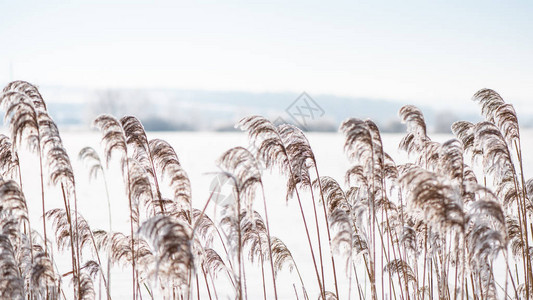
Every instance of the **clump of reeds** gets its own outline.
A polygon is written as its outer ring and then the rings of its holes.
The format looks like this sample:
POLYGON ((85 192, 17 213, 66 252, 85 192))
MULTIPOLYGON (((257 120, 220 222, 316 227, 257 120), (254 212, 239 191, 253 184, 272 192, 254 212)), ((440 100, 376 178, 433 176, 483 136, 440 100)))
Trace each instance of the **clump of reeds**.
POLYGON ((408 130, 398 147, 409 154, 410 162, 398 165, 386 151, 378 126, 370 120, 351 118, 341 124, 340 130, 345 137, 344 149, 349 162, 344 182, 320 174, 316 157, 305 134, 294 125, 277 125, 260 116, 246 117, 236 125, 247 132, 254 148, 235 147, 224 152, 216 162, 219 170, 213 174, 230 182, 234 197, 220 204, 213 190, 208 199, 193 200, 189 178, 172 146, 164 140, 149 138, 140 121, 132 116, 116 117, 108 115, 99 116, 94 123, 102 134, 104 164, 95 148, 86 147, 80 151, 79 158, 84 161, 91 179, 100 178, 105 189, 109 223, 105 230, 92 228, 78 208, 74 171, 56 125, 48 113, 44 100, 36 87, 26 82, 16 81, 5 87, 0 98, 11 136, 0 136, 0 298, 22 299, 95 298, 104 291, 106 298, 112 299, 111 268, 123 268, 131 273, 131 294, 133 299, 151 298, 186 299, 251 298, 250 291, 260 289, 264 298, 375 299, 528 299, 533 297, 533 269, 531 259, 533 179, 525 179, 518 120, 515 109, 493 90, 484 89, 475 94, 485 120, 476 124, 460 120, 451 126, 456 138, 440 143, 430 139, 422 111, 413 106, 403 106, 399 113, 408 130), (297 201, 300 234, 304 237, 308 256, 296 256, 270 227, 267 193, 273 187, 264 186, 262 166, 279 171, 286 179, 286 201, 297 201), (129 212, 129 232, 113 231, 107 169, 116 157, 122 172, 125 199, 129 212), (36 188, 23 181, 20 156, 23 145, 38 157, 40 203, 27 202, 23 189, 36 188), (61 192, 61 207, 49 207, 46 183, 61 192), (70 254, 70 270, 58 270, 54 250, 70 254), (42 228, 35 228, 28 212, 28 205, 40 205, 42 228), (303 263, 312 266, 313 280, 306 282, 299 268, 303 263), (285 271, 292 281, 279 281, 279 275, 285 271), (208 214, 208 206, 216 207, 215 214, 208 214), (257 268, 259 277, 252 276, 251 268, 257 268))

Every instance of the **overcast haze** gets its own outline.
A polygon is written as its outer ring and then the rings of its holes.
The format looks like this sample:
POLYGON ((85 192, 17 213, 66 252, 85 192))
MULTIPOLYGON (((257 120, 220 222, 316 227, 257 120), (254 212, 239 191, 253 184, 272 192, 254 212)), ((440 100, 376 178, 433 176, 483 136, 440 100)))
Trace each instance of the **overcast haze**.
POLYGON ((287 92, 375 98, 438 106, 463 105, 467 110, 475 105, 468 101, 474 92, 483 87, 495 89, 520 109, 532 111, 531 97, 533 84, 533 17, 533 5, 526 1, 441 1, 383 1, 379 3, 306 1, 271 1, 267 3, 231 2, 174 3, 175 1, 142 2, 138 1, 1 1, 0 40, 0 82, 3 86, 12 79, 23 79, 42 86, 58 86, 100 88, 169 88, 218 91, 287 92))

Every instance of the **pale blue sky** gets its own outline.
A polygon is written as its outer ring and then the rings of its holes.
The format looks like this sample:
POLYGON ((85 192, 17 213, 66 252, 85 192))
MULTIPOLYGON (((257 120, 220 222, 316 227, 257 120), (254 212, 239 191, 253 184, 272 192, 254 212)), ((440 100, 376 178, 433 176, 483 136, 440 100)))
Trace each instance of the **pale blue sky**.
POLYGON ((0 84, 5 85, 11 78, 28 80, 42 86, 51 85, 86 87, 164 87, 171 88, 265 92, 285 91, 392 99, 409 102, 444 105, 462 105, 478 88, 489 87, 497 90, 508 100, 522 107, 533 107, 533 4, 529 1, 384 1, 377 2, 287 1, 250 2, 216 1, 189 2, 163 1, 16 1, 0 0, 0 84))

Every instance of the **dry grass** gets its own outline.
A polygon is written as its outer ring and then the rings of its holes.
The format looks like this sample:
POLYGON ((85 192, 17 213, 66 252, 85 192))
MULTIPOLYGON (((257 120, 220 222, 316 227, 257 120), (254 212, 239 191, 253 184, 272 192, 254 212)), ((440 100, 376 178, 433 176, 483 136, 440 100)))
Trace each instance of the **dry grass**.
POLYGON ((378 127, 370 120, 348 119, 339 127, 345 138, 345 151, 349 161, 344 186, 333 178, 320 175, 314 153, 304 133, 292 125, 277 125, 258 115, 240 120, 238 126, 247 133, 254 146, 254 153, 242 147, 228 149, 218 160, 219 174, 233 182, 235 199, 219 205, 220 213, 212 217, 205 212, 213 203, 213 194, 207 199, 192 199, 190 181, 171 145, 160 139, 149 140, 140 121, 131 115, 120 119, 107 115, 99 116, 93 124, 102 132, 104 166, 96 150, 86 147, 79 154, 89 171, 90 178, 102 177, 107 192, 106 172, 110 162, 116 159, 120 162, 129 212, 129 233, 112 231, 110 211, 108 230, 94 230, 78 210, 74 173, 56 125, 48 114, 45 103, 35 86, 18 80, 4 87, 0 100, 12 136, 0 135, 0 298, 22 299, 95 298, 97 289, 111 299, 111 266, 115 265, 131 272, 131 291, 133 299, 152 298, 159 295, 169 299, 191 299, 203 295, 218 300, 222 286, 231 288, 235 299, 248 298, 248 289, 260 288, 264 298, 278 298, 278 289, 294 290, 294 299, 350 299, 527 299, 533 297, 532 237, 533 180, 525 181, 518 119, 513 107, 492 90, 484 89, 474 95, 486 120, 476 124, 462 121, 453 124, 452 129, 457 138, 440 144, 430 139, 421 110, 413 106, 404 106, 399 113, 408 130, 398 147, 409 154, 411 163, 397 165, 385 151, 378 127), (301 234, 305 236, 309 257, 298 257, 298 264, 313 264, 314 281, 304 282, 292 251, 270 229, 265 191, 260 166, 278 171, 287 178, 286 201, 297 201, 301 234), (42 224, 38 226, 29 219, 19 162, 19 150, 25 146, 39 158, 42 224), (44 181, 62 190, 62 207, 47 208, 44 181), (54 250, 70 253, 71 270, 62 274, 55 268, 54 250), (278 281, 281 271, 292 276, 293 282, 278 281), (260 278, 249 277, 250 268, 259 268, 260 278), (477 178, 471 166, 483 169, 483 177, 477 178), (254 201, 259 201, 264 215, 254 210, 254 201), (42 236, 33 229, 41 225, 42 236), (311 216, 304 208, 313 207, 311 216))

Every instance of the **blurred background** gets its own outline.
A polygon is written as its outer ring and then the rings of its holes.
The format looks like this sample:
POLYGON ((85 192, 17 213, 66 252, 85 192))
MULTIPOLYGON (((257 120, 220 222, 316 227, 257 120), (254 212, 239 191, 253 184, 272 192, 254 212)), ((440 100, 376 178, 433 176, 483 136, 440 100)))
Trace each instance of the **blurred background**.
POLYGON ((348 117, 370 118, 376 121, 383 131, 395 132, 404 130, 397 116, 398 109, 405 104, 414 104, 422 108, 432 132, 447 132, 451 123, 457 119, 480 120, 479 107, 469 99, 480 88, 493 88, 516 107, 522 126, 533 126, 533 103, 531 97, 533 86, 533 17, 533 3, 529 1, 383 1, 370 3, 355 1, 269 1, 264 3, 244 1, 202 1, 198 3, 170 1, 0 1, 0 9, 3 13, 0 22, 0 86, 19 79, 38 85, 54 118, 62 128, 89 128, 91 120, 102 112, 116 115, 133 114, 141 119, 148 130, 230 131, 237 120, 246 115, 261 114, 278 121, 294 123, 309 131, 336 131, 341 121, 348 117))

